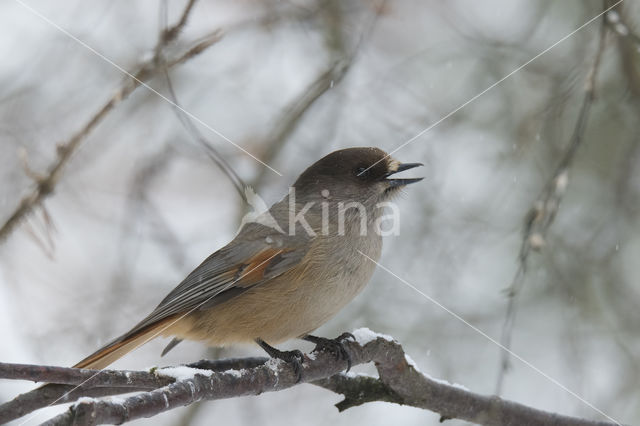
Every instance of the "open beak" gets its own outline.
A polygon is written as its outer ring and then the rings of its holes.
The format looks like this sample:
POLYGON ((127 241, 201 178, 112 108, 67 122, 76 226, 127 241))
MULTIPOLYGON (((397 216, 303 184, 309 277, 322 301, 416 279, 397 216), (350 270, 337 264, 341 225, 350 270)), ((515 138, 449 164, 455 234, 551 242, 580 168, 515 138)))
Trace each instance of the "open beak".
POLYGON ((417 178, 399 178, 389 179, 388 177, 397 173, 417 167, 424 165, 421 163, 402 163, 398 165, 397 170, 390 172, 385 175, 385 181, 389 183, 390 187, 396 187, 403 186, 423 180, 423 177, 417 178))

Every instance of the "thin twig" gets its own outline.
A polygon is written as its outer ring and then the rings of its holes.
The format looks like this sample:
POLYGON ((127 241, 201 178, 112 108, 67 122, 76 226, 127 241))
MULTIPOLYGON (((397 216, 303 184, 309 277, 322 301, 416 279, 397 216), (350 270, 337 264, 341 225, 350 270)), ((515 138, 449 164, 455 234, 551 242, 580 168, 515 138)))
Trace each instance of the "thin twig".
MULTIPOLYGON (((191 136, 195 140, 202 145, 210 159, 226 174, 245 203, 247 203, 246 188, 247 186, 235 171, 224 158, 215 148, 211 142, 205 138, 195 125, 189 116, 185 112, 177 98, 169 72, 168 67, 164 65, 163 70, 163 75, 166 81, 169 93, 169 97, 172 102, 170 106, 183 127, 191 136)), ((168 18, 167 5, 167 1, 161 2, 160 15, 161 34, 168 34, 167 23, 168 18)), ((158 58, 163 59, 160 53, 158 53, 158 58)))
MULTIPOLYGON (((290 136, 297 127, 302 117, 308 112, 318 99, 342 80, 350 65, 350 60, 345 61, 337 61, 332 64, 307 86, 303 92, 286 107, 276 125, 264 140, 264 146, 267 148, 263 155, 265 162, 272 162, 283 149, 290 136)), ((253 187, 257 188, 261 187, 267 174, 266 169, 262 169, 253 181, 253 187)))
MULTIPOLYGON (((290 137, 305 115, 322 96, 339 85, 350 70, 364 42, 372 33, 379 17, 378 12, 374 15, 361 34, 357 44, 349 50, 346 46, 342 29, 335 22, 341 23, 340 12, 341 2, 330 1, 325 5, 329 23, 326 26, 328 33, 325 38, 327 47, 330 52, 330 62, 327 68, 318 75, 283 111, 275 126, 267 136, 262 144, 267 148, 263 154, 264 162, 272 163, 285 146, 290 137)), ((267 173, 263 168, 253 181, 252 187, 259 189, 264 181, 267 173)), ((382 6, 376 10, 382 10, 382 6)), ((385 4, 384 0, 380 3, 385 4)))
POLYGON ((248 201, 246 193, 247 185, 218 151, 209 140, 208 141, 195 125, 189 116, 182 111, 184 111, 177 98, 168 70, 165 68, 163 73, 166 81, 169 93, 169 97, 173 103, 171 106, 181 124, 187 133, 202 146, 209 157, 221 170, 227 176, 242 199, 247 205, 248 201))
MULTIPOLYGON (((161 36, 154 50, 156 52, 152 58, 145 62, 132 74, 134 78, 127 76, 123 83, 107 101, 107 102, 94 113, 86 124, 79 129, 70 139, 57 145, 56 152, 57 156, 55 161, 44 174, 35 177, 35 188, 21 200, 18 206, 0 228, 0 242, 4 241, 22 220, 26 217, 50 195, 51 195, 62 176, 64 169, 73 155, 95 128, 111 111, 131 94, 136 88, 156 75, 163 69, 156 66, 160 54, 177 36, 186 24, 188 15, 196 1, 190 0, 187 5, 178 23, 161 36)), ((194 57, 219 40, 219 33, 214 36, 209 36, 174 59, 168 60, 166 64, 168 68, 181 64, 194 57)))
MULTIPOLYGON (((165 29, 159 38, 158 46, 166 46, 177 38, 179 34, 186 25, 191 12, 197 0, 188 0, 187 4, 184 9, 180 18, 177 23, 173 26, 165 29)), ((156 49, 156 57, 161 57, 161 49, 156 49)))
POLYGON ((590 110, 595 98, 595 83, 605 45, 607 30, 603 16, 599 34, 599 39, 593 62, 589 69, 585 80, 583 101, 573 133, 568 146, 559 163, 540 194, 526 215, 521 246, 518 258, 518 267, 513 279, 507 291, 508 303, 502 330, 500 343, 506 349, 502 351, 498 376, 496 386, 496 394, 500 396, 505 376, 510 364, 510 350, 517 308, 517 298, 523 287, 526 274, 529 256, 532 250, 539 251, 544 248, 546 235, 555 218, 568 184, 569 170, 578 149, 582 145, 589 117, 590 110))
MULTIPOLYGON (((606 21, 612 32, 616 35, 623 64, 623 69, 626 75, 630 90, 637 96, 640 95, 640 37, 629 24, 627 15, 621 4, 618 4, 606 14, 606 21)), ((610 5, 615 3, 609 0, 610 5)))
POLYGON ((96 370, 22 364, 0 363, 0 378, 4 379, 23 380, 61 384, 76 385, 83 384, 86 388, 97 387, 130 387, 147 388, 151 389, 163 386, 169 383, 165 380, 159 379, 152 376, 145 372, 130 371, 96 370))

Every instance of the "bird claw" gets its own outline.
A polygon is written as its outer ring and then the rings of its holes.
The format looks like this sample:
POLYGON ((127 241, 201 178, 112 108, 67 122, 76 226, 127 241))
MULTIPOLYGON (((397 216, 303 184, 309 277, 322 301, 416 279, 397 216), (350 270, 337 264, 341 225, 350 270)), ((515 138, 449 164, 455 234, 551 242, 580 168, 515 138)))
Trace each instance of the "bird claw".
POLYGON ((302 364, 304 361, 304 357, 303 353, 299 350, 292 350, 290 351, 280 351, 275 357, 284 361, 292 365, 294 372, 296 376, 296 383, 300 382, 302 378, 302 364))
POLYGON ((316 345, 312 352, 316 352, 325 351, 334 354, 336 360, 342 361, 343 360, 347 362, 347 367, 346 372, 348 372, 352 365, 352 360, 350 354, 346 349, 343 342, 348 339, 355 341, 355 337, 351 333, 345 332, 336 338, 332 339, 308 335, 303 338, 306 340, 316 344, 316 345))
POLYGON ((273 358, 279 359, 287 363, 292 365, 294 372, 296 376, 296 383, 300 383, 302 376, 302 364, 304 361, 304 357, 303 353, 299 350, 281 351, 269 345, 261 339, 256 339, 256 343, 257 343, 273 358))

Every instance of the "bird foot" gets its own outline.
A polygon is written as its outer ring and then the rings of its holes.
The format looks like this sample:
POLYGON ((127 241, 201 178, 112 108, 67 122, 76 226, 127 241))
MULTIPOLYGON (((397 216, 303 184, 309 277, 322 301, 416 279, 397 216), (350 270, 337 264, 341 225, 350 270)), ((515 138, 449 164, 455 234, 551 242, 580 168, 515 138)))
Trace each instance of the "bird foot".
POLYGON ((294 372, 296 376, 296 383, 300 383, 302 376, 302 364, 304 361, 304 357, 303 353, 299 350, 281 351, 276 348, 269 345, 261 339, 257 339, 256 342, 273 358, 279 359, 287 363, 292 365, 294 372))
POLYGON ((347 363, 347 367, 346 372, 348 372, 352 365, 352 360, 350 354, 346 349, 343 342, 348 339, 355 341, 355 337, 351 333, 345 332, 336 338, 332 339, 308 335, 302 338, 305 340, 317 344, 313 351, 315 352, 325 351, 334 354, 336 360, 345 360, 347 363))

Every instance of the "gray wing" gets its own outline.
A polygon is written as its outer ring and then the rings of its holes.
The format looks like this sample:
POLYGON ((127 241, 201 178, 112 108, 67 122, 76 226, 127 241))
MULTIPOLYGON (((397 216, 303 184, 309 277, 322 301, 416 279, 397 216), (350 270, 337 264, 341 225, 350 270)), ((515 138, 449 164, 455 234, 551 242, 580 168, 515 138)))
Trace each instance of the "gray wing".
POLYGON ((269 227, 256 223, 247 223, 233 241, 207 258, 161 301, 154 311, 137 325, 131 332, 134 332, 176 314, 183 314, 199 309, 206 309, 229 300, 257 285, 263 284, 287 271, 299 263, 309 249, 310 239, 307 235, 289 236, 269 227))

